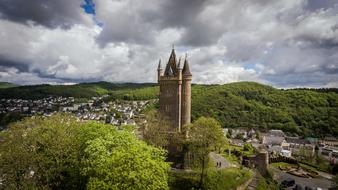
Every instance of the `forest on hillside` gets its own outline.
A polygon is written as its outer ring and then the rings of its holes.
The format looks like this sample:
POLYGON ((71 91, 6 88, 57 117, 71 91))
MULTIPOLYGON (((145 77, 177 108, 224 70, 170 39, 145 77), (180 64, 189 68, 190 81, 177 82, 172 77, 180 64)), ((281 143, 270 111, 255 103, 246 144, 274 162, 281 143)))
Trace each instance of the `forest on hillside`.
MULTIPOLYGON (((338 136, 338 89, 279 89, 253 82, 240 82, 221 85, 192 85, 192 121, 201 116, 205 116, 212 117, 219 121, 222 127, 231 127, 229 128, 244 127, 266 129, 281 129, 291 134, 309 136, 320 137, 328 135, 338 136)), ((57 96, 71 96, 77 98, 88 98, 105 94, 109 94, 111 99, 138 100, 157 99, 159 91, 157 84, 139 84, 131 83, 119 84, 104 82, 98 82, 96 83, 86 83, 67 86, 57 85, 56 86, 48 85, 24 86, 0 89, 0 98, 12 98, 35 99, 45 97, 50 95, 57 96)))

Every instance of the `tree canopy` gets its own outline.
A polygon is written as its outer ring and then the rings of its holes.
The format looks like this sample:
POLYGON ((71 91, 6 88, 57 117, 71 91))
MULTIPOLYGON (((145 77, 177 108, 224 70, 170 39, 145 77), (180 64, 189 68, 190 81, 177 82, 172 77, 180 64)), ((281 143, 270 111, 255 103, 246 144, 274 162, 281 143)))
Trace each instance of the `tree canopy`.
POLYGON ((169 166, 165 161, 165 152, 161 149, 150 146, 139 140, 127 130, 118 130, 113 126, 101 124, 93 122, 79 122, 73 117, 66 115, 58 115, 48 118, 37 118, 27 119, 21 122, 12 124, 9 129, 0 133, 0 177, 2 180, 1 189, 168 189, 167 179, 169 166))
POLYGON ((203 180, 205 173, 206 169, 208 166, 209 157, 209 153, 214 150, 218 146, 224 142, 225 138, 221 127, 217 121, 212 118, 208 118, 202 117, 198 119, 193 123, 189 126, 188 139, 189 151, 193 158, 191 161, 193 166, 196 167, 201 168, 200 187, 204 186, 203 185, 203 180))

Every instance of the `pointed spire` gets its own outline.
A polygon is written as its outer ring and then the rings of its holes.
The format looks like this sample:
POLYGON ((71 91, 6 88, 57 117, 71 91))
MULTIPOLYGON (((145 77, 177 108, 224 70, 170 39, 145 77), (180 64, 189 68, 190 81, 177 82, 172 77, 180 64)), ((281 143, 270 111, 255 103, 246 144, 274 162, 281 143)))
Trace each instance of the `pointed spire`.
POLYGON ((171 68, 169 64, 167 64, 167 66, 165 68, 164 75, 167 76, 172 76, 174 74, 172 69, 171 68))
POLYGON ((176 61, 177 63, 176 56, 175 49, 172 49, 172 51, 169 59, 168 64, 172 65, 171 66, 176 68, 176 61))
POLYGON ((172 73, 172 75, 176 75, 177 71, 177 67, 176 62, 177 64, 175 49, 173 48, 170 56, 166 67, 165 74, 166 75, 170 73, 172 73), (172 71, 169 71, 170 70, 172 71))
POLYGON ((161 61, 161 59, 159 59, 158 70, 162 70, 161 61))
POLYGON ((185 75, 192 75, 190 71, 189 64, 187 60, 187 53, 186 55, 183 68, 182 74, 185 75))
POLYGON ((167 64, 164 75, 167 76, 173 76, 174 75, 173 71, 170 66, 171 65, 167 64))

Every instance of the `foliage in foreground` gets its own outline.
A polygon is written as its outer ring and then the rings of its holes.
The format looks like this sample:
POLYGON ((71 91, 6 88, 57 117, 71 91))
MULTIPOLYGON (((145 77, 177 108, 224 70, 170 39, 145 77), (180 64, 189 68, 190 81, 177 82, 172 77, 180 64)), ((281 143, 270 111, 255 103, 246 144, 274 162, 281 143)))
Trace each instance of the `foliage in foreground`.
POLYGON ((0 133, 0 177, 2 181, 1 189, 168 189, 168 172, 169 166, 165 161, 165 152, 160 149, 147 145, 143 142, 138 140, 129 131, 119 131, 111 126, 92 122, 88 123, 80 123, 70 116, 61 115, 57 115, 47 119, 40 118, 28 119, 11 125, 9 129, 0 133))

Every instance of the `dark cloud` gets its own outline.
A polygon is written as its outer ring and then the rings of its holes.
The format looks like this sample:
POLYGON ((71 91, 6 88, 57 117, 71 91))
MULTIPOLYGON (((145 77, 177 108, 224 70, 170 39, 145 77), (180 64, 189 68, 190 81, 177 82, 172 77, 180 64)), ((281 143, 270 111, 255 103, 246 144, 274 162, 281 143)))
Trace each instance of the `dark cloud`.
MULTIPOLYGON (((293 87, 323 87, 328 84, 332 82, 337 82, 338 78, 337 75, 328 75, 320 72, 317 72, 313 73, 303 73, 293 74, 275 75, 271 75, 265 76, 266 80, 274 86, 288 88, 293 87)), ((328 86, 331 87, 333 86, 328 86)))
POLYGON ((31 21, 31 22, 51 28, 61 27, 65 28, 69 28, 74 24, 87 22, 83 11, 80 7, 83 1, 79 0, 28 0, 0 0, 0 14, 1 18, 10 20, 16 22, 27 24, 31 21))
MULTIPOLYGON (((103 30, 98 38, 98 42, 104 45, 110 42, 126 42, 146 44, 153 44, 155 36, 162 30, 170 28, 187 28, 194 27, 198 15, 209 1, 203 0, 173 0, 169 1, 153 1, 147 2, 147 6, 141 2, 120 1, 104 2, 97 2, 98 12, 97 18, 103 20, 104 24, 103 30), (115 11, 99 12, 102 10, 109 5, 115 11)), ((187 40, 187 43, 181 43, 184 44, 188 43, 192 40, 187 40)), ((202 40, 201 38, 196 41, 202 40)))
POLYGON ((144 13, 143 16, 146 20, 152 20, 152 22, 158 22, 161 28, 172 27, 174 28, 185 27, 189 28, 196 20, 199 14, 211 1, 203 0, 172 0, 170 1, 164 1, 156 11, 155 13, 144 13))
POLYGON ((336 4, 337 6, 338 2, 335 0, 307 0, 307 3, 306 8, 311 11, 317 10, 320 9, 324 9, 333 8, 336 4))
POLYGON ((29 70, 29 66, 26 64, 21 63, 16 61, 11 60, 4 57, 0 56, 0 68, 4 69, 4 68, 8 67, 12 67, 17 69, 20 72, 28 72, 29 70))

